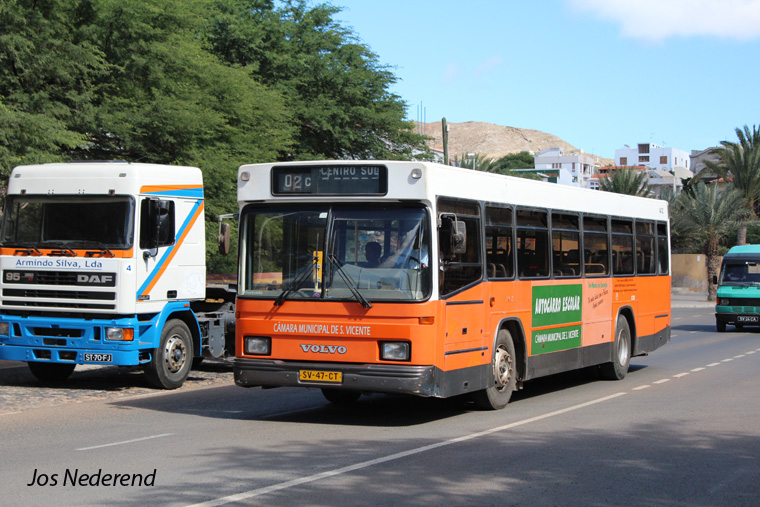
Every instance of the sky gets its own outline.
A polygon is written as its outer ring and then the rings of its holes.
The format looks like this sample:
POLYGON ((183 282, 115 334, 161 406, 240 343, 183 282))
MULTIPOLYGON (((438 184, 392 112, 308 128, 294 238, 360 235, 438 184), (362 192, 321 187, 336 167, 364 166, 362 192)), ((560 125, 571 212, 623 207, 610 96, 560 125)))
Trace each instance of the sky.
POLYGON ((392 71, 399 81, 389 89, 407 103, 409 120, 461 122, 476 121, 541 131, 558 136, 578 149, 612 159, 616 149, 645 142, 690 151, 719 145, 721 140, 737 141, 735 129, 760 124, 760 0, 325 0, 342 10, 333 18, 349 29, 378 56, 378 61, 392 71))

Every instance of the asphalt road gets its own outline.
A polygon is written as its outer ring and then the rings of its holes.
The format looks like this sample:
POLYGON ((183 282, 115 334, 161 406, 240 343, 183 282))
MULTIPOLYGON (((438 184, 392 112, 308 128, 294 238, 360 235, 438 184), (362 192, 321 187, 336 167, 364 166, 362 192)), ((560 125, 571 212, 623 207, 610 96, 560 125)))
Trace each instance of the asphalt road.
MULTIPOLYGON (((711 310, 675 309, 672 343, 648 357, 634 358, 628 377, 618 382, 594 380, 584 371, 528 382, 504 411, 480 412, 458 400, 441 400, 379 395, 365 396, 349 409, 328 404, 317 390, 294 389, 250 390, 234 386, 223 367, 173 393, 146 389, 138 374, 105 375, 94 397, 46 400, 0 408, 1 427, 0 496, 3 505, 75 504, 80 505, 362 505, 757 505, 760 500, 760 367, 760 330, 716 334, 711 310), (117 475, 137 482, 133 485, 102 485, 117 475), (118 388, 108 390, 108 382, 115 382, 118 388)), ((0 393, 34 386, 0 379, 0 393)), ((73 377, 74 388, 86 391, 90 374, 83 380, 73 377)))

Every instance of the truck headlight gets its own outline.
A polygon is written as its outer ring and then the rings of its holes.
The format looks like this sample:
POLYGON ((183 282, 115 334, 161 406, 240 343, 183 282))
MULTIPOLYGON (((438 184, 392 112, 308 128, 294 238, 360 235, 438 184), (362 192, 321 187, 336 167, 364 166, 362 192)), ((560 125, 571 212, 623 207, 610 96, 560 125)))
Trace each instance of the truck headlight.
POLYGON ((271 337, 256 337, 246 336, 244 339, 244 353, 247 355, 271 355, 271 337))
POLYGON ((105 339, 108 341, 134 341, 134 329, 130 328, 106 328, 105 333, 105 339))
POLYGON ((411 344, 408 342, 380 342, 380 354, 381 360, 392 361, 410 361, 411 357, 410 350, 411 352, 411 344))
POLYGON ((0 335, 3 336, 8 336, 10 332, 9 323, 7 322, 0 322, 0 335))
POLYGON ((720 298, 719 301, 719 305, 722 306, 730 306, 730 299, 726 298, 720 298))

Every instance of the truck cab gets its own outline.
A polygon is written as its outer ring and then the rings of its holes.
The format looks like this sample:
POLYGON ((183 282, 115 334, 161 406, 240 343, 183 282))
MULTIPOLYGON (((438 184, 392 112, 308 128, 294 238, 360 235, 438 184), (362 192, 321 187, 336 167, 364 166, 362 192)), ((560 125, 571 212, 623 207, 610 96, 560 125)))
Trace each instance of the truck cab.
POLYGON ((225 321, 223 312, 198 314, 193 309, 206 301, 204 202, 202 175, 199 168, 120 162, 86 162, 15 167, 10 176, 0 238, 0 359, 25 361, 34 375, 45 381, 66 379, 78 364, 144 366, 149 381, 158 388, 178 388, 187 377, 194 359, 209 354, 209 349, 223 354, 225 321))

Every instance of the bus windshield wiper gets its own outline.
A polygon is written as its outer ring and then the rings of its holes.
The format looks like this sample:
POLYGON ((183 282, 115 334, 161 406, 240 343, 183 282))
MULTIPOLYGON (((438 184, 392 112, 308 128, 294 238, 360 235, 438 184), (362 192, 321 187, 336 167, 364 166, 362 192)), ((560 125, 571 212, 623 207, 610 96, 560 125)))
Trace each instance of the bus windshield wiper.
POLYGON ((37 247, 30 243, 19 243, 19 246, 23 249, 16 249, 14 254, 23 253, 30 255, 35 254, 41 257, 42 253, 37 247))
POLYGON ((281 292, 275 300, 274 303, 275 306, 281 306, 287 297, 292 293, 300 289, 304 284, 311 276, 313 272, 313 264, 306 269, 294 280, 290 286, 281 292))
POLYGON ((336 271, 346 284, 346 285, 357 300, 364 308, 371 308, 372 306, 370 302, 361 294, 352 278, 346 275, 337 258, 334 254, 330 253, 327 257, 332 267, 336 271))

